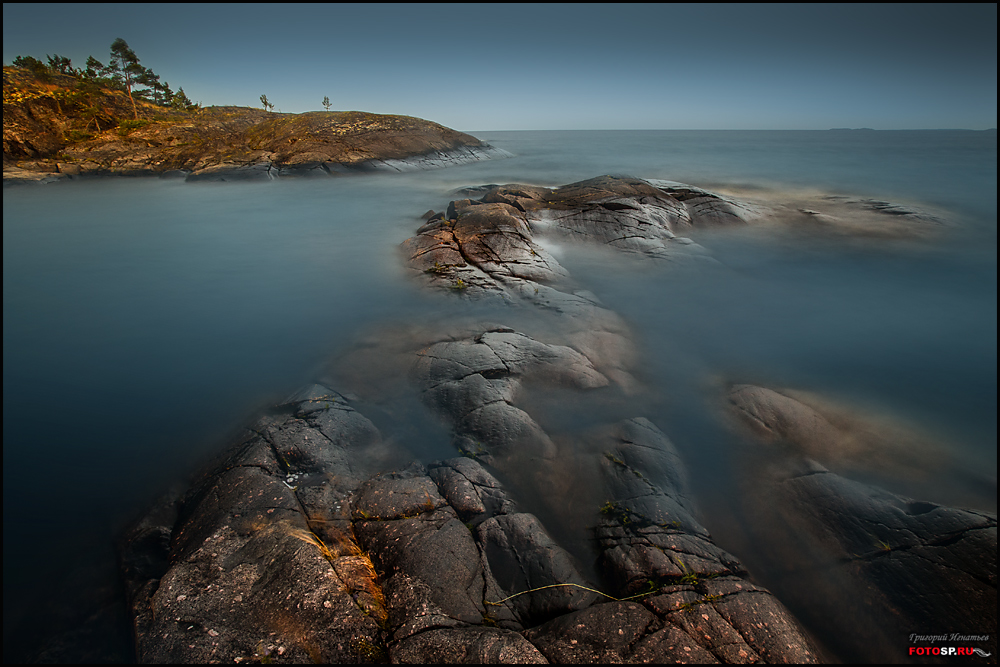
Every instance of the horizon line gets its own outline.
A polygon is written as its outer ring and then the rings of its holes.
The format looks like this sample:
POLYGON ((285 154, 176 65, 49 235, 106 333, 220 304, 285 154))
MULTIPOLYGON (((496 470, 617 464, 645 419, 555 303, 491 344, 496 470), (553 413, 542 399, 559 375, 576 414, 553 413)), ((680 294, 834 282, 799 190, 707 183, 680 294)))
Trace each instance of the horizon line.
POLYGON ((996 132, 998 128, 992 127, 983 129, 965 128, 887 128, 883 129, 863 127, 864 128, 804 128, 786 129, 764 128, 571 128, 549 129, 498 129, 476 130, 458 130, 464 132, 531 132, 535 131, 560 132, 605 131, 639 132, 662 131, 732 131, 736 132, 745 131, 766 132, 773 131, 777 132, 796 131, 812 132, 821 131, 849 131, 853 132, 864 131, 894 132, 901 131, 938 132, 945 131, 990 132, 996 132))

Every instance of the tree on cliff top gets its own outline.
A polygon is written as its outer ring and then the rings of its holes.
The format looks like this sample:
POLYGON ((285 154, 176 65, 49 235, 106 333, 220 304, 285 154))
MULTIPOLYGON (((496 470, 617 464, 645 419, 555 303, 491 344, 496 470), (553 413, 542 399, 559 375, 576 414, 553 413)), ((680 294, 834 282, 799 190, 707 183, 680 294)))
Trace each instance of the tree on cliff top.
POLYGON ((47 55, 48 67, 53 71, 68 75, 77 75, 76 71, 72 66, 70 58, 56 54, 52 56, 47 55))
POLYGON ((122 38, 118 38, 111 44, 111 57, 107 70, 124 85, 131 101, 135 118, 139 119, 132 90, 137 83, 144 83, 143 79, 148 76, 147 69, 140 64, 137 55, 122 38))
POLYGON ((31 56, 17 56, 12 62, 13 66, 25 68, 32 72, 35 77, 39 80, 48 82, 51 78, 49 68, 41 61, 31 56))

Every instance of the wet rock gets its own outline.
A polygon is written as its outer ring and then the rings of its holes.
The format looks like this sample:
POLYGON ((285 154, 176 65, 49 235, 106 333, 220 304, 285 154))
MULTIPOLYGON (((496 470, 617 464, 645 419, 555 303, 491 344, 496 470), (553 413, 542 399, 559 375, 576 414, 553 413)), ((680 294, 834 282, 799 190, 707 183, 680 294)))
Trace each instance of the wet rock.
POLYGON ((509 499, 499 482, 476 461, 465 457, 460 457, 429 465, 429 474, 448 503, 455 509, 459 516, 467 525, 476 526, 487 519, 500 515, 517 513, 517 505, 509 499))
MULTIPOLYGON (((746 570, 736 558, 714 544, 709 533, 695 518, 682 463, 669 440, 647 419, 633 419, 622 422, 604 437, 607 443, 602 462, 610 500, 601 508, 602 519, 595 531, 602 551, 600 563, 616 596, 637 598, 636 603, 610 603, 592 608, 609 607, 608 613, 620 613, 634 619, 636 637, 626 643, 626 654, 615 648, 622 659, 647 661, 790 662, 815 662, 815 652, 787 610, 766 590, 750 583, 746 570), (653 613, 646 616, 638 611, 639 603, 653 613)), ((596 647, 606 641, 597 630, 589 631, 587 642, 596 647)))
POLYGON ((535 516, 518 512, 516 503, 511 500, 498 481, 477 461, 462 457, 431 465, 430 474, 451 505, 474 532, 480 551, 487 582, 485 601, 488 619, 501 625, 514 621, 518 626, 540 622, 552 616, 584 607, 592 602, 594 594, 574 586, 554 586, 567 583, 594 588, 580 574, 571 556, 556 543, 535 516), (543 591, 526 592, 544 586, 554 587, 543 591))
POLYGON ((767 206, 676 182, 650 179, 649 183, 677 201, 683 202, 687 210, 692 226, 727 224, 744 224, 756 222, 773 213, 767 206))
POLYGON ((911 221, 941 225, 945 222, 936 215, 912 206, 867 198, 855 198, 842 195, 828 195, 823 199, 867 211, 871 211, 888 216, 897 216, 911 221))
POLYGON ((779 495, 785 502, 782 515, 829 552, 855 589, 873 606, 893 620, 882 625, 892 639, 905 638, 913 629, 936 628, 940 634, 990 635, 994 651, 997 604, 997 522, 994 514, 948 507, 899 496, 879 488, 849 480, 813 464, 780 483, 779 495))
POLYGON ((474 296, 506 294, 508 300, 513 296, 504 281, 514 278, 542 284, 556 283, 567 278, 563 268, 533 239, 536 234, 558 232, 563 236, 608 245, 618 249, 663 257, 674 256, 681 247, 688 254, 697 249, 688 240, 676 244, 674 230, 705 222, 733 221, 744 222, 761 217, 763 208, 683 185, 658 187, 640 179, 604 176, 555 189, 524 185, 488 186, 479 201, 469 199, 452 201, 442 224, 424 226, 403 245, 412 268, 429 275, 432 284, 463 290, 474 296), (671 193, 681 196, 685 201, 676 199, 671 193))
POLYGON ((225 662, 279 658, 295 661, 370 662, 385 656, 382 626, 386 613, 373 567, 353 541, 338 507, 354 489, 341 473, 357 471, 376 431, 345 406, 334 407, 335 393, 321 387, 315 387, 265 418, 186 494, 175 500, 167 499, 132 529, 122 543, 123 570, 135 623, 137 655, 140 662, 225 662), (291 481, 305 474, 317 476, 303 488, 291 481), (332 490, 312 493, 336 477, 332 490), (348 464, 342 451, 353 453, 348 464))
POLYGON ((393 663, 406 664, 546 664, 547 660, 535 647, 516 632, 498 628, 469 627, 433 630, 402 640, 391 649, 390 656, 393 663))
POLYGON ((225 181, 272 180, 277 177, 277 173, 273 170, 270 162, 242 165, 227 164, 211 165, 196 169, 184 179, 189 182, 212 181, 225 181))
POLYGON ((639 418, 622 422, 610 433, 602 464, 611 499, 601 509, 604 519, 596 531, 602 547, 602 559, 608 575, 622 595, 638 593, 664 580, 682 580, 686 577, 717 576, 724 574, 745 574, 744 570, 736 559, 713 544, 708 532, 694 517, 683 466, 672 444, 649 420, 639 418))
MULTIPOLYGON (((355 533, 361 546, 371 554, 376 568, 385 574, 387 587, 395 577, 406 577, 427 592, 423 597, 417 591, 410 594, 417 599, 426 598, 435 615, 447 619, 448 624, 482 624, 486 612, 483 597, 486 582, 481 566, 479 553, 471 532, 441 496, 433 480, 421 471, 381 475, 364 484, 359 491, 353 511, 355 533)), ((416 622, 408 619, 403 624, 416 622)))
MULTIPOLYGON (((784 441, 794 447, 789 454, 755 470, 753 482, 748 484, 751 521, 775 563, 810 562, 808 575, 795 571, 782 573, 789 582, 789 601, 822 617, 849 657, 870 653, 871 647, 908 642, 910 634, 934 634, 991 635, 996 623, 996 515, 953 507, 904 497, 836 474, 803 453, 839 462, 842 448, 851 446, 842 429, 796 399, 762 387, 735 386, 728 395, 731 406, 762 442, 784 441), (804 589, 802 577, 806 575, 810 586, 804 589), (850 627, 843 619, 854 619, 850 627)), ((886 660, 890 651, 874 656, 886 660)))
POLYGON ((926 470, 947 468, 949 464, 945 449, 914 429, 886 416, 867 416, 857 408, 840 406, 811 394, 784 389, 779 391, 763 387, 742 384, 732 386, 727 395, 728 406, 739 422, 748 427, 755 437, 768 444, 792 448, 799 454, 842 469, 862 471, 878 470, 882 474, 903 478, 920 478, 926 470))
POLYGON ((459 146, 446 150, 437 150, 419 154, 412 156, 393 159, 372 159, 351 167, 365 171, 390 171, 403 172, 443 168, 492 159, 502 159, 512 157, 509 152, 488 145, 484 144, 477 146, 459 146))
POLYGON ((533 457, 550 458, 555 454, 554 443, 529 414, 513 404, 522 382, 526 379, 587 389, 607 385, 608 381, 585 356, 566 346, 547 345, 506 328, 496 328, 465 339, 438 342, 421 351, 413 370, 413 378, 423 390, 425 401, 452 421, 456 434, 467 452, 479 456, 504 456, 522 451, 533 457))
POLYGON ((525 636, 533 644, 553 663, 585 664, 608 664, 629 662, 632 654, 632 647, 653 627, 658 627, 658 618, 640 604, 633 602, 609 602, 557 618, 539 627, 526 631, 525 636))
POLYGON ((354 530, 362 547, 372 554, 375 567, 383 573, 392 639, 397 642, 432 628, 482 625, 518 628, 591 604, 592 594, 566 583, 593 586, 583 580, 568 553, 555 543, 535 516, 511 511, 516 509, 496 480, 475 461, 456 459, 432 467, 433 478, 416 469, 374 477, 359 488, 354 505, 354 530), (463 522, 446 497, 480 522, 474 531, 471 523, 463 522), (545 591, 523 593, 542 586, 555 586, 545 591), (483 518, 487 504, 493 516, 483 518), (445 490, 445 496, 438 494, 438 484, 445 490))
POLYGON ((525 625, 533 625, 553 617, 587 607, 594 601, 593 584, 583 579, 568 553, 550 537, 538 519, 531 514, 519 513, 502 515, 488 519, 477 527, 477 538, 494 579, 505 597, 516 595, 509 603, 525 625))

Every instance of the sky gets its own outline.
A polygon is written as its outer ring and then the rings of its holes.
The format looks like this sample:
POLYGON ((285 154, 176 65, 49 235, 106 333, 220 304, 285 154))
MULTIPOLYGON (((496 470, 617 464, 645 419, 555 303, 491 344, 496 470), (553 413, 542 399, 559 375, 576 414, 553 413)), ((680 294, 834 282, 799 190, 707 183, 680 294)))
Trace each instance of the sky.
POLYGON ((531 4, 197 4, 3 4, 3 62, 9 65, 16 56, 66 55, 79 68, 90 54, 106 64, 110 43, 121 36, 145 65, 202 105, 260 106, 261 93, 282 112, 320 111, 327 95, 334 109, 409 115, 428 119, 462 131, 553 129, 823 129, 838 127, 889 129, 984 129, 997 127, 997 4, 531 4))

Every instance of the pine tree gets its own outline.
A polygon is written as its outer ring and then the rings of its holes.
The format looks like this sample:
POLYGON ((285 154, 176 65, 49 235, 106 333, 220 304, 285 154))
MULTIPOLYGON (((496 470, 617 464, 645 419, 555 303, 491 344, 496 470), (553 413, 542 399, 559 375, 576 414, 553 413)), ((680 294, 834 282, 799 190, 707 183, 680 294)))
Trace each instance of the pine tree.
POLYGON ((328 96, 324 96, 323 103, 322 103, 326 110, 326 111, 330 111, 331 103, 328 96))
POLYGON ((173 108, 180 110, 188 110, 195 106, 192 102, 186 95, 182 87, 172 96, 170 104, 173 108))
POLYGON ((69 75, 75 75, 78 73, 72 68, 70 58, 57 55, 51 56, 47 55, 48 67, 53 71, 69 75))
POLYGON ((24 68, 30 70, 36 78, 42 81, 50 81, 51 79, 49 67, 41 61, 31 56, 17 56, 12 62, 14 66, 24 68))
POLYGON ((84 78, 95 82, 106 76, 107 69, 105 65, 92 56, 89 56, 86 62, 86 68, 82 73, 84 78))
POLYGON ((265 111, 273 110, 274 105, 269 102, 266 95, 264 93, 259 97, 265 111))
POLYGON ((120 37, 111 43, 111 60, 106 69, 124 86, 132 103, 132 112, 138 121, 139 112, 135 105, 135 98, 132 93, 132 89, 137 85, 147 86, 153 91, 141 91, 140 97, 150 94, 157 100, 165 104, 173 95, 167 85, 160 83, 160 77, 147 67, 143 67, 139 62, 139 58, 124 39, 120 37))

